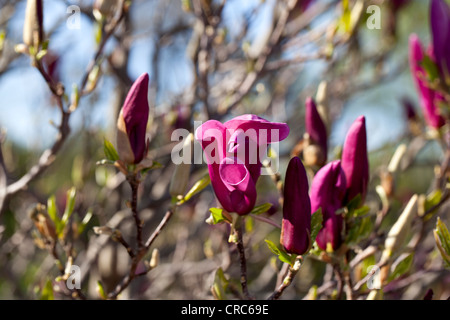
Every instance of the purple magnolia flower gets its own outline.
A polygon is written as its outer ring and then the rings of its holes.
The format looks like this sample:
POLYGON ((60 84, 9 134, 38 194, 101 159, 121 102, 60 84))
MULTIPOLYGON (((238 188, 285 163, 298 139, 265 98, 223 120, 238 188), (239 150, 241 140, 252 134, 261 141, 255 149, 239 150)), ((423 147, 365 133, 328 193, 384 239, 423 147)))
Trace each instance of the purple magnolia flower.
POLYGON ((318 111, 314 100, 310 97, 307 97, 305 105, 305 119, 306 131, 313 143, 319 145, 323 153, 322 164, 326 162, 328 146, 327 140, 328 136, 326 127, 318 111))
MULTIPOLYGON (((421 63, 425 56, 421 42, 417 35, 411 34, 409 42, 409 51, 410 69, 418 91, 420 99, 420 104, 426 121, 428 125, 434 128, 440 128, 445 124, 445 120, 439 113, 438 106, 439 102, 443 100, 443 97, 438 93, 429 87, 426 82, 426 73, 421 63)), ((433 58, 432 51, 434 50, 430 50, 429 58, 433 58)))
POLYGON ((444 0, 432 0, 430 8, 430 18, 432 38, 433 48, 437 64, 443 77, 450 77, 450 8, 444 0))
POLYGON ((287 252, 301 255, 309 250, 311 243, 310 235, 311 231, 311 206, 310 199, 308 195, 308 188, 309 190, 308 180, 305 169, 301 161, 297 156, 290 160, 286 173, 284 192, 283 214, 282 227, 280 242, 283 245, 287 252))
POLYGON ((148 91, 149 77, 147 73, 144 73, 134 82, 126 98, 118 119, 117 126, 118 130, 117 139, 117 146, 120 159, 128 164, 136 164, 142 161, 147 151, 146 132, 149 114, 148 91))
POLYGON ((360 116, 353 123, 348 132, 343 146, 341 166, 345 174, 347 185, 347 189, 345 201, 347 203, 353 199, 359 194, 363 203, 367 190, 369 178, 369 166, 367 150, 367 138, 365 120, 365 116, 360 116))
POLYGON ((214 120, 209 120, 196 129, 195 138, 200 141, 205 154, 212 185, 216 195, 225 210, 243 215, 247 214, 253 209, 256 199, 256 190, 255 185, 261 173, 262 166, 260 152, 265 151, 269 143, 285 140, 289 133, 289 127, 284 123, 273 123, 254 115, 242 115, 224 123, 214 120))
POLYGON ((311 203, 311 213, 315 212, 321 208, 323 217, 323 227, 319 232, 316 238, 316 242, 321 249, 326 250, 329 242, 333 250, 338 249, 342 242, 341 233, 343 226, 343 215, 336 215, 336 211, 342 207, 347 188, 345 174, 341 167, 341 160, 336 160, 328 164, 319 170, 316 174, 311 185, 310 195, 311 203))

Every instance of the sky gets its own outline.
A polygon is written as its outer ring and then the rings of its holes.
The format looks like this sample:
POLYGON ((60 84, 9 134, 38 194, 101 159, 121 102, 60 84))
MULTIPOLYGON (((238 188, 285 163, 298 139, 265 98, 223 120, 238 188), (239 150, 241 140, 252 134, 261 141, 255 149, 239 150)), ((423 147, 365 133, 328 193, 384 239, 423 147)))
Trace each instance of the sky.
MULTIPOLYGON (((27 57, 21 57, 20 66, 0 77, 0 126, 7 130, 8 138, 27 148, 40 149, 51 146, 58 131, 49 122, 58 122, 58 109, 47 107, 50 97, 47 86, 37 71, 27 64, 27 57)), ((351 124, 359 115, 367 116, 368 140, 368 147, 373 150, 402 135, 405 129, 403 118, 403 110, 399 101, 399 90, 416 100, 416 96, 410 77, 407 73, 391 83, 379 86, 354 97, 347 102, 341 115, 334 124, 330 138, 330 145, 338 145, 342 143, 351 124)), ((95 51, 94 29, 91 23, 81 14, 81 29, 70 30, 63 24, 56 31, 50 44, 52 50, 64 54, 61 66, 62 81, 70 93, 71 83, 79 83, 83 73, 95 51)), ((160 59, 161 77, 159 100, 161 106, 172 95, 180 92, 189 85, 192 80, 190 75, 189 62, 183 49, 189 39, 178 39, 174 50, 162 50, 160 59)), ((88 96, 71 119, 71 125, 74 129, 81 125, 83 118, 90 118, 89 126, 105 128, 114 124, 115 120, 111 118, 110 106, 115 83, 108 77, 103 77, 99 85, 104 89, 95 91, 101 96, 96 104, 91 106, 88 96)), ((150 55, 154 48, 151 39, 139 36, 133 44, 130 54, 129 76, 134 79, 144 72, 152 73, 150 55)), ((230 28, 230 33, 237 32, 232 26, 238 26, 245 13, 250 11, 259 2, 256 0, 244 1, 230 0, 224 10, 224 21, 230 28)), ((65 17, 67 7, 62 1, 45 0, 44 26, 47 31, 57 24, 61 17, 65 17)), ((275 0, 267 0, 249 33, 249 41, 257 41, 258 37, 267 26, 272 13, 272 7, 275 0)), ((12 18, 7 37, 15 43, 21 42, 25 2, 21 2, 12 18)), ((156 14, 153 2, 140 0, 138 8, 131 13, 138 26, 156 14)), ((321 72, 325 66, 323 62, 310 63, 305 69, 302 78, 307 78, 309 83, 318 83, 321 79, 321 72)), ((106 51, 114 47, 114 39, 108 43, 106 51)), ((371 42, 363 45, 370 50, 371 42)), ((315 23, 327 23, 326 19, 315 23)))

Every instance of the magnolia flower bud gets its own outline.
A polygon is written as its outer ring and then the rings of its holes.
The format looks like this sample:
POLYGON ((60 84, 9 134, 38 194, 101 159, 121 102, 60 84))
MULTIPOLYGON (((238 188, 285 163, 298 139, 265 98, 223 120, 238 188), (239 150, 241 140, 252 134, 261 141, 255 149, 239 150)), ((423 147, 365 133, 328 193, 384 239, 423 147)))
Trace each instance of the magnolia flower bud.
POLYGON ((283 245, 287 252, 301 255, 307 252, 311 245, 311 240, 310 236, 311 230, 311 205, 308 193, 309 186, 305 169, 301 161, 298 157, 293 157, 290 162, 287 169, 284 191, 283 218, 282 223, 282 228, 280 242, 283 245))
POLYGON ((191 132, 184 141, 182 149, 184 154, 183 160, 180 164, 176 165, 171 181, 169 189, 169 194, 173 197, 183 196, 185 194, 189 179, 190 175, 191 163, 191 157, 186 157, 187 154, 191 154, 194 138, 194 136, 191 132))
POLYGON ((23 41, 26 45, 35 47, 37 48, 43 41, 43 4, 42 0, 28 0, 26 5, 25 18, 23 30, 23 41))
POLYGON ((305 122, 306 130, 312 143, 320 146, 322 153, 322 159, 316 159, 319 160, 324 160, 318 163, 319 166, 321 166, 326 162, 327 156, 328 145, 327 140, 328 136, 326 127, 318 111, 314 100, 310 97, 306 99, 305 108, 305 122))
POLYGON ((158 266, 160 257, 159 251, 158 249, 154 249, 152 252, 151 258, 149 263, 149 267, 152 269, 158 266))
POLYGON ((119 116, 117 123, 117 149, 119 156, 119 158, 127 164, 136 164, 142 161, 145 156, 147 151, 146 132, 149 114, 148 93, 149 75, 146 73, 140 76, 134 83, 129 91, 119 116))
POLYGON ((55 226, 53 222, 48 215, 45 205, 37 204, 31 211, 30 216, 39 232, 47 241, 53 242, 57 238, 55 226))
POLYGON ((385 248, 382 255, 381 261, 385 261, 389 258, 403 246, 406 237, 410 230, 411 224, 414 217, 417 213, 417 206, 418 194, 412 196, 410 200, 400 216, 390 230, 385 241, 385 248))
POLYGON ((346 189, 346 180, 345 175, 341 167, 341 161, 337 160, 328 164, 319 170, 312 181, 310 194, 312 214, 321 208, 323 217, 323 227, 319 232, 316 238, 317 245, 323 250, 331 249, 334 251, 339 248, 342 242, 342 238, 341 234, 344 223, 342 215, 337 215, 336 211, 342 207, 342 201, 345 195, 346 189))
POLYGON ((109 17, 112 16, 117 9, 120 2, 120 0, 96 0, 94 3, 93 10, 93 14, 96 19, 100 21, 101 20, 105 17, 109 17))
POLYGON ((450 8, 445 0, 432 0, 430 8, 430 19, 433 47, 433 51, 436 59, 436 63, 444 79, 450 79, 450 8))
POLYGON ((348 131, 342 152, 342 159, 341 166, 345 174, 347 181, 347 190, 346 201, 347 203, 360 194, 363 203, 366 194, 369 180, 369 166, 367 150, 367 138, 365 121, 365 117, 361 116, 354 122, 348 131))

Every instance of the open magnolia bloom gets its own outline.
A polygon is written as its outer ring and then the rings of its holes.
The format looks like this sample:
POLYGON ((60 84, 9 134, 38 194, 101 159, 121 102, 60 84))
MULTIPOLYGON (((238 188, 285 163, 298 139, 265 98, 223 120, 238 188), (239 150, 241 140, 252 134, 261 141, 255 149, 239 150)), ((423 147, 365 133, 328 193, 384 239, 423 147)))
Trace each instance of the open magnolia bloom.
POLYGON ((267 152, 267 148, 270 143, 282 141, 289 135, 289 128, 287 124, 270 122, 255 115, 242 115, 224 123, 214 120, 209 120, 196 129, 195 137, 201 144, 204 151, 213 188, 216 195, 225 210, 243 215, 247 214, 253 209, 256 199, 256 183, 261 173, 262 161, 267 152))

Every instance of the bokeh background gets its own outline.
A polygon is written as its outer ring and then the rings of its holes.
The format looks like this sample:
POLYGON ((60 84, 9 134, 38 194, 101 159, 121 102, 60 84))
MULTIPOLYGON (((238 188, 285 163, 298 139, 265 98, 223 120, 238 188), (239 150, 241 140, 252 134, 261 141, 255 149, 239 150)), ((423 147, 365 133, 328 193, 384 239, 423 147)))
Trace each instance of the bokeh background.
MULTIPOLYGON (((209 43, 208 69, 206 77, 200 73, 195 48, 202 45, 199 20, 192 2, 176 0, 133 0, 128 13, 104 49, 100 77, 93 92, 82 99, 70 120, 71 133, 53 164, 25 190, 7 199, 0 213, 0 299, 30 299, 39 298, 46 281, 57 276, 53 258, 35 246, 33 235, 34 226, 28 208, 55 195, 60 211, 64 210, 66 193, 73 185, 78 190, 73 220, 81 221, 88 211, 94 214, 85 231, 76 241, 77 263, 82 270, 84 291, 96 298, 96 284, 99 278, 110 291, 127 271, 129 259, 124 249, 104 236, 95 236, 91 227, 108 224, 118 226, 131 243, 134 230, 133 221, 125 203, 131 193, 123 175, 111 167, 95 165, 103 157, 103 138, 115 142, 115 121, 131 83, 144 71, 150 74, 149 100, 151 111, 148 133, 151 140, 150 155, 163 166, 145 175, 140 193, 139 209, 147 235, 154 229, 170 203, 168 187, 174 168, 170 161, 171 133, 176 128, 193 129, 193 120, 202 121, 208 117, 223 120, 246 113, 255 113, 270 120, 288 122, 292 133, 280 146, 281 166, 279 174, 283 177, 290 151, 304 133, 304 102, 307 96, 315 96, 320 83, 327 82, 327 108, 329 116, 330 158, 336 157, 351 123, 360 115, 366 115, 371 173, 371 181, 368 202, 375 212, 380 205, 374 187, 380 183, 380 175, 399 143, 417 144, 417 151, 403 166, 386 224, 394 222, 403 204, 414 193, 428 193, 435 169, 442 159, 442 150, 436 141, 415 141, 406 114, 405 99, 411 102, 420 118, 420 110, 408 63, 408 39, 411 33, 417 33, 425 44, 429 43, 429 1, 411 0, 394 13, 389 1, 363 1, 364 8, 373 3, 381 7, 381 29, 370 30, 366 24, 367 14, 363 15, 350 39, 344 41, 345 33, 332 33, 342 16, 342 1, 313 0, 307 10, 288 22, 285 36, 268 56, 267 69, 260 73, 246 95, 230 109, 223 108, 250 69, 252 62, 264 53, 263 48, 279 17, 279 0, 227 0, 220 13, 220 20, 209 43), (330 40, 336 41, 332 55, 327 58, 323 54, 330 45, 330 40), (306 22, 304 27, 295 31, 295 21, 306 22)), ((0 56, 0 105, 1 153, 9 182, 17 181, 36 162, 43 151, 53 145, 58 131, 59 111, 45 81, 31 64, 28 56, 15 53, 14 46, 21 43, 26 1, 0 0, 0 32, 5 35, 0 56)), ((209 208, 218 206, 211 188, 207 189, 181 208, 155 243, 161 254, 160 265, 146 276, 138 279, 123 294, 123 298, 166 299, 211 299, 210 289, 216 269, 221 266, 231 279, 240 279, 236 250, 227 242, 228 232, 226 226, 211 226, 205 223, 209 208)), ((97 49, 99 27, 92 13, 93 1, 44 0, 44 27, 49 43, 49 58, 56 58, 54 74, 65 87, 69 97, 73 84, 79 83, 97 49), (67 7, 77 5, 81 9, 79 29, 69 29, 67 7)), ((263 241, 267 238, 277 240, 280 231, 259 221, 250 221, 248 225, 245 240, 247 244, 250 290, 261 298, 271 293, 276 281, 273 256, 263 241)), ((385 293, 391 299, 419 299, 428 288, 434 288, 437 298, 450 296, 450 273, 431 266, 432 271, 422 274, 411 284, 385 293)), ((287 299, 302 299, 313 284, 320 286, 329 271, 322 262, 306 260, 293 286, 282 296, 287 299)), ((440 259, 435 250, 431 232, 416 255, 412 275, 440 259)), ((275 206, 270 218, 281 222, 281 212, 276 205, 277 190, 269 177, 262 177, 258 183, 259 193, 258 203, 273 202, 275 206)), ((190 186, 205 173, 206 165, 192 167, 190 186)), ((221 1, 211 1, 211 13, 220 5, 221 1)), ((444 206, 441 218, 449 219, 444 206)))

